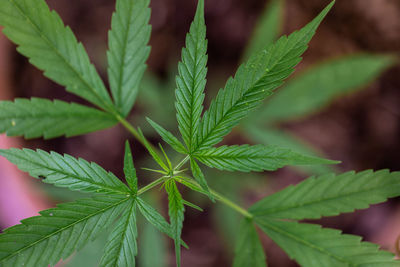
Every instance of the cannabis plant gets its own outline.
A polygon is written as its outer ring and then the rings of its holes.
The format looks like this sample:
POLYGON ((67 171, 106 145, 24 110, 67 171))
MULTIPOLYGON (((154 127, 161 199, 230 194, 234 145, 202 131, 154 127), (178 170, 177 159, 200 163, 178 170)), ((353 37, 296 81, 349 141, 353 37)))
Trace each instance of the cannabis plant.
POLYGON ((99 266, 135 266, 138 230, 136 224, 138 213, 149 223, 174 241, 177 266, 180 266, 181 249, 189 247, 181 238, 185 208, 202 209, 198 206, 183 199, 179 184, 206 196, 213 202, 222 202, 243 216, 237 236, 234 266, 266 266, 266 257, 256 230, 256 225, 302 266, 400 266, 391 253, 380 250, 377 245, 361 241, 359 237, 341 234, 338 230, 322 228, 318 225, 298 222, 305 219, 313 219, 366 208, 371 204, 383 202, 388 198, 400 195, 400 172, 378 171, 349 172, 339 175, 329 174, 308 178, 303 182, 266 197, 247 209, 240 206, 209 187, 200 164, 225 171, 253 172, 270 171, 289 165, 316 164, 334 164, 339 162, 304 155, 279 146, 247 145, 217 146, 232 129, 278 87, 294 70, 317 28, 335 2, 330 3, 317 17, 302 29, 280 39, 249 58, 219 92, 207 110, 203 112, 204 89, 206 84, 207 46, 204 16, 204 0, 199 0, 195 17, 187 37, 176 79, 176 115, 182 140, 149 118, 149 123, 167 144, 183 157, 175 165, 160 144, 158 149, 147 140, 140 129, 131 125, 127 119, 134 103, 150 49, 147 45, 150 35, 149 19, 150 15, 149 0, 117 0, 109 35, 108 74, 111 96, 90 61, 82 44, 77 41, 70 28, 65 26, 56 11, 50 11, 44 0, 0 0, 0 25, 4 26, 3 32, 18 46, 17 50, 24 55, 50 79, 64 86, 68 92, 78 95, 96 107, 36 98, 0 102, 0 131, 12 136, 39 137, 48 138, 79 135, 113 126, 120 123, 145 147, 160 168, 147 170, 161 174, 159 178, 139 188, 130 145, 126 142, 124 162, 125 183, 96 164, 83 159, 42 150, 18 149, 0 150, 0 154, 24 171, 48 184, 90 194, 88 198, 58 205, 5 230, 0 236, 0 266, 40 266, 53 265, 81 248, 105 229, 112 228, 99 266), (151 205, 143 199, 144 193, 161 185, 168 196, 169 222, 151 205))

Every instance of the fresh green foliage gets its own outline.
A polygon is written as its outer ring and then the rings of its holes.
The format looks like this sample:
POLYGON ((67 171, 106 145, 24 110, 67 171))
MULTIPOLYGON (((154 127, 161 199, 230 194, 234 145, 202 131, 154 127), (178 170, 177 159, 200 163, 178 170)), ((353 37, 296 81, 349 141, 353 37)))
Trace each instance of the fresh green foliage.
MULTIPOLYGON (((244 123, 241 134, 256 143, 270 144, 277 145, 311 156, 326 156, 309 143, 280 128, 278 123, 298 119, 319 111, 341 95, 354 92, 364 87, 395 62, 395 57, 388 55, 350 54, 324 62, 315 64, 291 79, 279 89, 277 93, 270 97, 260 110, 244 123)), ((271 1, 261 16, 244 53, 246 59, 250 54, 261 50, 260 43, 268 44, 276 39, 276 34, 280 32, 283 13, 284 0, 271 1)), ((322 174, 333 171, 335 169, 325 165, 312 165, 308 166, 297 166, 295 170, 311 174, 322 174)))
POLYGON ((0 155, 5 157, 23 171, 29 172, 30 176, 43 179, 43 182, 51 184, 60 187, 67 187, 72 190, 78 190, 84 192, 99 192, 119 194, 124 194, 129 193, 129 189, 113 174, 105 170, 95 163, 90 163, 82 159, 77 159, 69 155, 61 155, 54 152, 48 153, 42 150, 18 149, 0 150, 0 155))
POLYGON ((194 155, 198 160, 212 168, 216 168, 221 170, 250 172, 251 171, 262 171, 267 170, 272 171, 287 165, 316 164, 334 164, 339 162, 305 156, 291 151, 287 149, 283 149, 276 146, 271 146, 257 145, 253 146, 245 145, 238 146, 223 146, 216 148, 210 148, 199 152, 194 155))
MULTIPOLYGON (((168 223, 162 215, 150 205, 140 198, 137 198, 138 203, 138 207, 141 213, 149 223, 153 225, 156 229, 174 239, 174 234, 172 229, 168 223)), ((184 247, 188 247, 187 246, 182 240, 181 242, 184 247)))
POLYGON ((206 28, 204 18, 204 0, 199 0, 195 17, 188 34, 186 38, 186 48, 182 48, 182 61, 178 64, 179 74, 176 79, 177 88, 176 93, 176 103, 175 103, 180 131, 190 154, 197 146, 197 136, 201 115, 203 108, 202 104, 204 99, 204 90, 206 83, 207 65, 207 42, 205 38, 206 32, 206 28))
POLYGON ((124 117, 128 115, 134 103, 143 74, 146 68, 146 61, 150 52, 150 47, 146 46, 150 38, 151 28, 149 24, 150 17, 149 0, 116 0, 116 12, 113 14, 111 31, 109 33, 109 50, 107 53, 108 63, 108 75, 112 94, 116 107, 124 117))
POLYGON ((260 241, 254 225, 251 219, 246 218, 242 220, 237 237, 235 253, 236 255, 234 260, 233 267, 244 267, 248 266, 259 267, 266 267, 266 259, 262 245, 260 241))
POLYGON ((77 95, 110 112, 116 110, 113 106, 112 101, 100 77, 91 63, 87 54, 82 44, 77 42, 76 38, 69 27, 65 27, 60 17, 55 11, 51 11, 44 0, 0 0, 0 25, 4 26, 3 33, 18 46, 18 51, 25 56, 29 58, 30 62, 44 72, 45 76, 59 84, 65 86, 66 90, 77 95))
POLYGON ((399 262, 394 259, 393 254, 388 252, 379 250, 378 246, 367 242, 360 242, 362 238, 351 235, 342 235, 340 231, 331 229, 324 229, 317 225, 285 221, 280 221, 269 219, 255 220, 259 227, 289 255, 293 259, 303 266, 384 266, 399 266, 399 262))
POLYGON ((107 244, 104 250, 104 254, 100 262, 100 266, 122 266, 120 267, 131 266, 135 263, 135 257, 137 254, 137 244, 136 240, 137 236, 136 215, 136 205, 135 200, 131 199, 128 203, 128 208, 124 211, 115 228, 111 233, 107 242, 107 244))
POLYGON ((388 198, 395 197, 400 195, 400 172, 395 172, 391 173, 387 170, 383 170, 375 172, 369 170, 357 173, 353 172, 348 172, 336 176, 330 173, 316 178, 312 177, 295 186, 290 186, 281 191, 270 196, 253 205, 250 209, 251 213, 258 217, 264 217, 284 219, 316 219, 322 216, 333 216, 341 213, 352 212, 357 209, 363 209, 368 208, 370 204, 375 204, 385 202, 388 198), (312 190, 313 194, 308 194, 312 190))
POLYGON ((173 149, 180 153, 185 154, 187 151, 183 144, 171 133, 165 129, 155 122, 148 118, 147 119, 147 120, 152 127, 154 128, 164 141, 170 145, 173 149))
MULTIPOLYGON (((278 146, 282 148, 286 148, 298 153, 305 155, 309 155, 313 157, 321 156, 322 152, 319 151, 311 146, 310 144, 296 136, 286 130, 275 129, 270 127, 266 128, 257 127, 257 126, 253 124, 251 125, 246 125, 245 135, 250 139, 257 143, 261 143, 267 145, 274 145, 278 146)), ((322 174, 333 171, 332 165, 299 165, 295 168, 300 168, 308 173, 317 174, 322 174)))
POLYGON ((58 100, 52 101, 45 99, 34 98, 30 99, 15 99, 14 102, 8 101, 0 101, 0 133, 5 133, 9 136, 23 136, 26 138, 31 138, 44 137, 45 139, 57 137, 64 135, 68 137, 79 135, 107 128, 113 126, 117 123, 116 119, 111 115, 102 111, 74 103, 68 103, 58 100))
MULTIPOLYGON (((139 225, 140 233, 139 231, 138 250, 138 260, 139 266, 144 267, 167 267, 167 254, 168 252, 164 236, 159 234, 158 230, 150 224, 145 222, 144 220, 139 220, 140 224, 139 225)), ((158 207, 160 203, 155 199, 155 195, 154 194, 146 196, 146 200, 153 206, 157 206, 158 207)))
POLYGON ((167 166, 162 158, 161 159, 160 153, 157 153, 157 152, 153 146, 148 142, 141 131, 140 129, 139 131, 140 137, 142 140, 144 145, 149 153, 152 157, 157 163, 164 171, 168 172, 169 170, 168 166, 167 166))
POLYGON ((203 189, 205 190, 212 201, 214 201, 214 198, 210 192, 208 186, 207 182, 199 166, 195 160, 191 158, 190 161, 191 170, 194 177, 198 182, 202 188, 203 189))
POLYGON ((272 91, 282 84, 284 80, 293 72, 294 68, 301 60, 301 56, 307 48, 308 43, 311 39, 320 23, 332 6, 332 2, 311 22, 301 30, 293 33, 287 37, 281 37, 275 44, 270 46, 266 49, 254 55, 244 64, 240 66, 234 77, 229 79, 224 89, 220 90, 215 100, 212 101, 210 107, 203 116, 199 129, 198 144, 193 151, 197 151, 219 143, 225 135, 229 133, 234 126, 252 110, 259 106, 262 100, 266 97, 272 94, 272 91))
POLYGON ((103 195, 88 199, 81 199, 76 202, 60 204, 55 208, 40 212, 40 216, 32 217, 21 221, 22 224, 14 226, 5 230, 0 236, 0 262, 2 266, 45 266, 48 264, 55 265, 60 259, 64 259, 83 246, 91 239, 95 238, 97 234, 108 227, 118 215, 125 209, 130 198, 123 195, 103 195))
POLYGON ((166 191, 168 195, 169 205, 169 215, 172 231, 173 237, 175 242, 176 263, 178 267, 180 266, 181 258, 181 235, 183 226, 184 214, 184 209, 185 211, 183 200, 181 195, 176 185, 175 181, 171 180, 165 184, 166 191))
MULTIPOLYGON (((259 124, 242 128, 246 135, 263 143, 275 142, 281 145, 226 145, 215 147, 234 127, 287 79, 299 62, 317 28, 335 2, 330 3, 317 17, 302 29, 279 39, 274 44, 280 23, 283 1, 273 0, 261 21, 244 56, 250 60, 240 66, 202 115, 207 68, 207 45, 204 12, 204 0, 198 0, 197 10, 183 49, 176 79, 175 104, 178 126, 183 142, 151 119, 146 119, 165 142, 184 157, 175 165, 168 155, 169 151, 159 145, 160 151, 146 139, 141 130, 134 127, 125 119, 132 109, 146 65, 150 50, 147 45, 151 32, 149 0, 117 0, 109 35, 108 72, 113 101, 82 46, 54 10, 50 11, 44 0, 0 0, 0 25, 4 26, 4 32, 18 47, 18 51, 24 55, 49 78, 103 110, 72 103, 34 98, 0 102, 0 132, 15 136, 50 138, 83 134, 113 126, 119 122, 144 146, 161 170, 151 170, 163 176, 140 188, 129 142, 125 143, 124 174, 127 185, 110 172, 93 163, 66 155, 41 150, 19 149, 0 150, 0 154, 33 177, 40 178, 45 183, 85 193, 91 193, 91 197, 59 205, 4 231, 0 236, 0 266, 40 266, 54 265, 67 257, 103 232, 110 232, 99 266, 136 266, 136 258, 142 246, 135 240, 146 240, 147 248, 142 260, 151 266, 163 266, 162 261, 144 261, 161 249, 161 237, 155 236, 157 230, 174 240, 177 266, 181 266, 181 246, 188 247, 181 237, 186 206, 203 212, 200 206, 183 199, 178 184, 205 195, 244 217, 238 230, 233 266, 266 267, 266 257, 255 226, 257 225, 291 257, 304 266, 400 266, 391 253, 380 251, 376 245, 360 242, 362 238, 341 234, 339 230, 323 229, 319 226, 290 220, 312 219, 352 212, 400 195, 400 172, 378 171, 349 172, 338 175, 329 173, 309 178, 298 184, 266 197, 246 210, 209 187, 199 162, 213 168, 225 171, 255 172, 270 171, 290 165, 313 165, 313 171, 325 172, 331 169, 320 164, 334 164, 339 162, 320 158, 316 152, 274 129, 262 132, 265 126, 260 124, 266 118, 271 122, 280 122, 309 114, 327 103, 341 93, 352 91, 374 78, 384 69, 394 63, 392 57, 362 55, 337 61, 309 71, 293 80, 268 102, 262 120, 248 120, 259 124), (164 188, 168 198, 169 223, 153 206, 143 200, 142 194, 158 186, 164 188), (137 225, 138 212, 145 223, 143 239, 137 225), (190 164, 191 178, 186 172, 185 164, 190 164), (271 29, 266 36, 261 36, 266 29, 271 29)), ((236 192, 241 185, 232 181, 230 189, 226 187, 225 193, 236 192)), ((230 216, 231 220, 240 221, 238 217, 230 216)))
POLYGON ((130 148, 129 143, 127 140, 125 146, 124 166, 124 170, 125 178, 129 186, 134 193, 137 193, 138 187, 138 179, 136 174, 136 170, 134 166, 131 149, 130 148))

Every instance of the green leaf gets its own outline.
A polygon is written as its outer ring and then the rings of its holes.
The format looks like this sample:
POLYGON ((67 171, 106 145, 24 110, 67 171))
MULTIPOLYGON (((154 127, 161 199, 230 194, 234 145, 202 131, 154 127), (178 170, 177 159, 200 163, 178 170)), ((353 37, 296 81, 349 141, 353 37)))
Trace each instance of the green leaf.
MULTIPOLYGON (((140 198, 137 198, 137 201, 140 213, 144 216, 146 220, 161 232, 167 235, 171 238, 174 239, 174 234, 173 230, 170 225, 159 212, 140 198)), ((186 248, 188 248, 188 246, 181 240, 182 245, 186 248)))
POLYGON ((394 57, 389 56, 361 54, 349 56, 317 65, 292 79, 286 86, 278 91, 276 95, 272 97, 262 109, 261 113, 257 114, 258 120, 265 122, 286 121, 301 118, 316 112, 328 104, 334 99, 344 94, 353 92, 361 88, 374 80, 385 70, 395 62, 394 57))
POLYGON ((339 162, 313 157, 305 156, 287 149, 276 146, 255 145, 253 146, 247 145, 233 146, 225 146, 209 148, 196 153, 193 156, 203 163, 210 167, 220 169, 218 170, 239 171, 245 172, 254 171, 265 171, 263 170, 273 171, 288 165, 328 164, 335 164, 339 162))
POLYGON ((131 149, 128 141, 126 141, 125 146, 124 166, 124 170, 125 178, 129 186, 133 191, 136 195, 138 188, 138 179, 136 174, 136 170, 134 166, 131 149))
POLYGON ((104 196, 78 200, 75 202, 60 204, 55 208, 39 212, 41 216, 32 217, 21 221, 22 224, 14 226, 5 230, 0 236, 0 266, 28 266, 37 267, 50 265, 54 266, 60 259, 65 259, 75 251, 83 247, 89 240, 94 238, 111 224, 116 217, 125 209, 128 198, 121 195, 102 195, 104 196))
POLYGON ((131 198, 128 203, 127 211, 126 209, 118 220, 117 224, 113 230, 110 235, 101 260, 100 266, 115 267, 126 267, 135 266, 135 257, 137 254, 137 243, 136 208, 136 200, 131 198))
POLYGON ((243 58, 247 60, 251 55, 261 51, 267 46, 272 44, 278 37, 281 31, 283 18, 284 0, 274 0, 269 2, 260 18, 259 19, 252 34, 251 38, 245 50, 243 58))
MULTIPOLYGON (((168 250, 166 245, 165 238, 154 226, 142 220, 139 226, 140 231, 139 233, 138 252, 138 256, 139 266, 144 267, 167 267, 167 258, 168 250)), ((145 195, 149 197, 145 200, 149 201, 153 205, 159 206, 159 201, 155 201, 155 198, 151 195, 145 195)))
POLYGON ((325 216, 334 216, 343 213, 352 212, 357 209, 367 209, 369 205, 384 202, 389 198, 393 197, 400 196, 400 172, 394 172, 390 173, 387 169, 374 172, 370 169, 362 172, 356 173, 352 171, 340 175, 328 174, 317 177, 311 177, 295 186, 291 185, 283 190, 265 198, 252 206, 249 211, 256 216, 261 217, 288 219, 316 219, 325 216))
POLYGON ((203 109, 204 94, 204 90, 206 83, 207 65, 207 49, 206 30, 204 15, 204 0, 199 0, 195 18, 191 25, 190 30, 186 37, 186 48, 182 48, 182 59, 178 66, 179 74, 176 78, 177 89, 176 90, 176 100, 175 104, 177 113, 177 118, 179 125, 179 129, 190 153, 196 145, 197 139, 197 134, 199 126, 201 114, 203 109))
POLYGON ((190 164, 192 172, 192 173, 194 177, 201 187, 207 194, 210 199, 214 202, 215 202, 214 198, 211 193, 208 186, 207 182, 199 166, 195 160, 196 159, 190 158, 190 164))
POLYGON ((250 266, 255 267, 266 267, 266 257, 261 243, 255 228, 251 219, 246 218, 242 220, 237 237, 235 252, 235 256, 233 264, 233 267, 246 267, 250 266))
POLYGON ((294 71, 294 67, 300 62, 301 56, 307 48, 308 43, 314 34, 316 29, 320 23, 335 2, 332 2, 310 23, 298 32, 294 32, 288 37, 283 36, 274 44, 257 54, 252 56, 247 63, 240 66, 234 78, 229 79, 224 89, 220 90, 217 96, 212 102, 209 109, 204 114, 199 128, 198 145, 193 152, 209 147, 220 142, 224 136, 228 134, 234 126, 238 124, 241 119, 247 116, 249 112, 259 106, 263 99, 272 94, 272 91, 281 85, 286 78, 294 71))
POLYGON ((144 145, 153 159, 156 161, 159 166, 167 172, 170 170, 157 152, 153 147, 147 140, 144 136, 141 130, 139 128, 139 133, 140 137, 143 142, 144 145))
POLYGON ((168 195, 169 203, 169 215, 172 231, 173 236, 175 241, 175 245, 176 263, 178 267, 182 266, 181 265, 181 235, 183 226, 184 214, 185 209, 181 194, 180 194, 174 180, 169 180, 165 183, 165 187, 168 195))
POLYGON ((0 101, 0 133, 5 133, 9 136, 23 136, 26 138, 32 138, 43 137, 46 139, 63 136, 64 135, 68 137, 84 134, 108 128, 118 123, 113 116, 99 110, 74 103, 69 103, 58 100, 51 101, 46 99, 33 98, 31 99, 15 99, 14 102, 8 101, 0 101))
POLYGON ((140 198, 137 198, 138 207, 140 212, 145 218, 145 219, 161 232, 167 235, 172 238, 174 238, 174 236, 172 232, 172 230, 169 224, 159 212, 140 198))
POLYGON ((301 266, 314 267, 322 267, 355 266, 364 267, 383 266, 387 267, 391 266, 395 267, 399 266, 400 262, 394 260, 394 255, 388 252, 380 250, 378 246, 374 244, 366 242, 361 242, 361 237, 343 234, 338 230, 322 228, 318 225, 308 224, 301 224, 296 222, 269 220, 271 219, 258 219, 256 221, 260 228, 275 242, 293 259, 297 261, 301 266))
POLYGON ((150 16, 149 0, 116 0, 116 11, 112 17, 112 26, 109 35, 109 51, 107 52, 108 64, 108 74, 112 95, 116 106, 123 116, 127 116, 132 108, 138 92, 140 83, 146 68, 146 61, 150 52, 150 48, 147 44, 150 38, 151 28, 149 24, 150 16))
POLYGON ((185 205, 201 212, 203 212, 203 209, 200 207, 188 201, 184 200, 182 200, 184 205, 185 205))
POLYGON ((184 146, 173 134, 166 130, 161 126, 149 118, 147 118, 147 120, 152 127, 154 128, 164 141, 170 145, 173 149, 180 153, 186 154, 187 152, 186 148, 184 146))
POLYGON ((89 58, 82 44, 77 41, 73 33, 69 27, 65 27, 60 17, 54 10, 50 11, 49 8, 44 0, 0 0, 0 25, 4 26, 3 33, 12 41, 18 45, 17 51, 29 58, 30 63, 43 71, 45 76, 57 83, 66 87, 66 90, 77 95, 110 112, 114 112, 115 109, 103 82, 97 72, 95 68, 90 62, 89 58))
POLYGON ((90 163, 81 158, 77 159, 69 155, 61 155, 55 152, 48 153, 42 150, 18 149, 13 148, 5 150, 0 150, 0 155, 5 157, 12 163, 16 165, 21 170, 27 172, 33 177, 43 179, 43 182, 51 184, 60 187, 66 187, 70 189, 85 192, 97 192, 124 194, 129 194, 129 190, 126 185, 119 180, 114 174, 105 170, 95 163, 90 163))
MULTIPOLYGON (((265 145, 276 145, 283 148, 286 148, 298 153, 314 157, 326 157, 323 153, 319 151, 310 144, 294 135, 286 131, 280 129, 262 128, 253 124, 248 124, 246 123, 241 132, 250 139, 254 143, 261 143, 265 145)), ((303 165, 301 166, 296 166, 293 168, 300 170, 309 174, 323 174, 336 171, 331 166, 327 165, 303 165)))

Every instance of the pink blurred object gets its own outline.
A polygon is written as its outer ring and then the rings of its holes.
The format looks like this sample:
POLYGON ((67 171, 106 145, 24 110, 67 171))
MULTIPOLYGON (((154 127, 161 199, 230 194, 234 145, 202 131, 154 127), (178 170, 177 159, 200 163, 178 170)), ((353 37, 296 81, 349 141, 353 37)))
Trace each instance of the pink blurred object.
MULTIPOLYGON (((0 212, 2 225, 8 227, 19 223, 21 219, 33 216, 38 215, 38 211, 48 208, 49 206, 34 190, 34 188, 29 180, 30 178, 26 176, 13 165, 4 158, 0 156, 0 212)), ((18 144, 1 134, 0 139, 0 148, 2 149, 12 147, 18 147, 18 144)))
MULTIPOLYGON (((49 204, 40 196, 38 192, 35 192, 34 187, 30 179, 4 158, 0 156, 0 221, 2 226, 11 226, 18 223, 21 219, 36 215, 37 215, 38 211, 48 208, 49 204)), ((5 100, 11 98, 10 90, 9 71, 11 62, 8 56, 9 43, 1 33, 0 35, 0 100, 5 100)), ((19 147, 21 146, 16 138, 9 138, 4 135, 0 135, 0 149, 6 149, 12 147, 19 147)))

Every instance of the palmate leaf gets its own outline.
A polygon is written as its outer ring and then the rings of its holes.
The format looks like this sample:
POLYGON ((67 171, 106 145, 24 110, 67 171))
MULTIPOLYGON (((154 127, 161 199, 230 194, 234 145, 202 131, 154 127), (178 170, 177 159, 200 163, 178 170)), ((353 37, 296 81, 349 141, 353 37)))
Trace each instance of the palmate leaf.
POLYGON ((127 203, 130 198, 122 195, 103 195, 97 197, 86 199, 82 199, 75 202, 60 204, 55 208, 40 212, 41 216, 32 217, 21 221, 22 224, 14 226, 5 230, 0 236, 0 266, 27 266, 38 267, 51 265, 53 266, 61 259, 65 259, 75 251, 84 246, 90 239, 94 239, 101 231, 109 226, 125 208, 127 203))
POLYGON ((149 24, 150 16, 149 0, 116 0, 116 11, 113 15, 112 20, 112 27, 109 33, 109 51, 107 52, 108 64, 108 74, 112 95, 116 106, 123 116, 127 116, 133 106, 146 65, 145 63, 150 53, 150 48, 147 44, 150 38, 151 28, 149 24))
POLYGON ((123 183, 112 173, 105 170, 95 163, 90 163, 81 158, 77 159, 69 155, 61 155, 55 152, 48 153, 42 150, 18 149, 13 148, 6 150, 0 150, 0 155, 5 157, 12 163, 16 165, 20 170, 28 172, 32 177, 44 179, 42 181, 60 187, 66 187, 72 190, 76 190, 84 192, 99 192, 119 194, 126 194, 130 192, 129 188, 123 183))
POLYGON ((176 101, 175 103, 180 131, 190 153, 196 145, 196 138, 203 106, 204 96, 204 90, 206 83, 207 65, 207 51, 206 28, 204 18, 204 0, 199 0, 195 17, 186 38, 186 48, 182 48, 182 60, 178 66, 179 74, 176 79, 177 88, 176 93, 176 101))
POLYGON ((247 63, 240 66, 234 77, 229 79, 224 89, 220 90, 217 96, 212 102, 209 109, 204 114, 199 129, 198 144, 193 151, 194 152, 218 143, 231 131, 234 126, 252 110, 259 106, 262 100, 266 97, 272 94, 272 91, 282 84, 285 79, 293 72, 294 68, 301 60, 301 56, 307 48, 308 43, 314 34, 316 29, 335 2, 332 2, 311 22, 301 30, 293 33, 288 37, 283 36, 274 44, 259 53, 252 56, 247 63))
POLYGON ((31 99, 15 99, 14 102, 8 101, 0 101, 0 133, 5 133, 9 136, 23 136, 26 138, 32 138, 43 137, 47 139, 62 136, 64 135, 68 137, 79 135, 107 128, 118 123, 113 116, 109 114, 96 109, 73 103, 69 103, 58 100, 51 101, 46 99, 33 98, 31 99))
POLYGON ((247 145, 233 146, 225 146, 209 148, 196 153, 194 157, 203 163, 210 167, 222 170, 247 172, 252 171, 262 171, 266 170, 271 171, 281 168, 288 165, 328 164, 335 164, 339 162, 315 157, 305 156, 285 148, 281 148, 277 146, 254 145, 254 146, 247 145))
POLYGON ((278 37, 282 28, 283 14, 284 0, 274 0, 269 2, 265 9, 265 10, 259 19, 252 34, 251 38, 245 50, 243 57, 247 60, 253 54, 261 51, 267 46, 273 43, 278 37))
POLYGON ((122 215, 118 220, 117 224, 112 232, 111 232, 100 263, 100 266, 109 267, 135 267, 135 257, 137 254, 137 244, 136 207, 136 200, 131 198, 128 202, 127 206, 127 210, 124 211, 122 215))
POLYGON ((256 230, 251 219, 246 218, 242 220, 237 237, 235 252, 235 256, 233 264, 233 267, 246 267, 250 266, 255 267, 266 267, 266 257, 261 243, 256 230))
POLYGON ((395 63, 395 58, 390 56, 361 54, 337 59, 321 64, 317 65, 292 79, 271 98, 255 117, 256 120, 269 123, 279 121, 286 121, 300 118, 317 111, 339 96, 344 94, 353 92, 377 78, 382 72, 395 63))
POLYGON ((258 217, 262 217, 299 220, 304 219, 315 219, 324 216, 333 216, 341 213, 352 212, 357 209, 367 209, 369 205, 384 202, 391 197, 400 196, 400 172, 393 172, 391 173, 387 170, 381 170, 374 173, 371 169, 357 173, 353 172, 348 172, 340 175, 328 174, 316 178, 314 177, 309 178, 295 186, 292 185, 279 192, 267 197, 253 205, 249 210, 253 214, 258 217))
POLYGON ((79 96, 108 111, 113 112, 114 108, 110 97, 100 77, 91 63, 87 54, 82 44, 77 42, 76 38, 69 27, 65 27, 60 17, 55 11, 51 11, 44 0, 0 0, 0 25, 4 26, 3 33, 18 46, 17 50, 29 59, 29 61, 38 68, 44 71, 44 75, 57 83, 66 87, 66 90, 79 96))
POLYGON ((322 228, 318 225, 308 224, 301 224, 296 222, 280 221, 269 219, 255 219, 258 226, 292 258, 296 260, 301 266, 312 267, 336 267, 343 266, 366 267, 396 267, 400 266, 400 262, 394 260, 394 255, 388 252, 380 250, 377 245, 366 242, 361 242, 361 237, 343 234, 338 230, 322 228))
POLYGON ((178 189, 174 180, 170 180, 165 183, 165 187, 168 195, 169 205, 169 215, 172 232, 175 243, 176 265, 179 267, 181 266, 181 235, 183 226, 184 214, 185 209, 182 197, 178 189))

